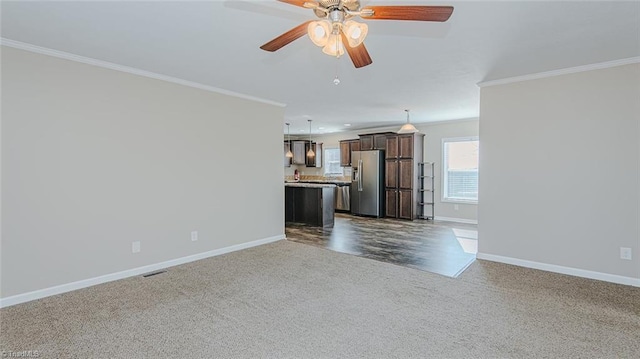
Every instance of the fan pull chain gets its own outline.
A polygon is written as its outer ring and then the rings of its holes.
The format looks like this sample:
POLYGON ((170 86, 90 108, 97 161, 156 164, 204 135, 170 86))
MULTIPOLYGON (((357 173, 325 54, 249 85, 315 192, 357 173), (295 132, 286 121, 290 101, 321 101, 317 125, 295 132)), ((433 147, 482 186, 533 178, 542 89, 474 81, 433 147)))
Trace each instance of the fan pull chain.
POLYGON ((339 85, 340 81, 338 74, 339 66, 339 61, 338 61, 340 57, 339 48, 341 45, 341 39, 337 34, 336 37, 336 43, 335 41, 336 46, 335 50, 336 56, 336 72, 335 77, 333 81, 334 85, 339 85))
MULTIPOLYGON (((340 80, 338 75, 339 65, 339 61, 336 61, 336 68, 335 77, 333 81, 334 85, 338 85, 340 84, 340 80)), ((339 57, 336 57, 336 60, 339 60, 339 57)))

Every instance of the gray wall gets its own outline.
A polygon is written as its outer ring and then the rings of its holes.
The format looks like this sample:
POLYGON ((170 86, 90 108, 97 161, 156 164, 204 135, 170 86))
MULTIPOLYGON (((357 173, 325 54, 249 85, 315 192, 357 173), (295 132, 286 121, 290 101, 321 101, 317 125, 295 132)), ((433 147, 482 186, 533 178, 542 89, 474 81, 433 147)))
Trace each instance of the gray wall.
POLYGON ((632 278, 640 278, 639 193, 640 131, 640 64, 624 66, 481 88, 480 133, 482 146, 480 165, 479 255, 488 254, 632 278), (630 247, 633 251, 633 261, 620 260, 620 247, 630 247))
POLYGON ((284 235, 281 141, 284 108, 6 47, 2 47, 2 185, 1 296, 6 297, 256 240, 284 235), (141 241, 142 251, 132 255, 132 241, 141 241), (199 231, 199 241, 191 242, 189 233, 194 230, 199 231))

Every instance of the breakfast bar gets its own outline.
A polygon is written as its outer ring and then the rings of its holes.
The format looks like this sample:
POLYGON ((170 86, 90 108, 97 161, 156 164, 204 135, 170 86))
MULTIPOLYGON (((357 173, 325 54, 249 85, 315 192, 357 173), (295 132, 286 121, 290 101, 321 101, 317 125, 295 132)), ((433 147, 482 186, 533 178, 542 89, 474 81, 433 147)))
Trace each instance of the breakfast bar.
POLYGON ((328 227, 333 227, 334 223, 334 198, 335 184, 317 183, 309 183, 287 182, 285 185, 285 222, 301 223, 313 226, 328 227))

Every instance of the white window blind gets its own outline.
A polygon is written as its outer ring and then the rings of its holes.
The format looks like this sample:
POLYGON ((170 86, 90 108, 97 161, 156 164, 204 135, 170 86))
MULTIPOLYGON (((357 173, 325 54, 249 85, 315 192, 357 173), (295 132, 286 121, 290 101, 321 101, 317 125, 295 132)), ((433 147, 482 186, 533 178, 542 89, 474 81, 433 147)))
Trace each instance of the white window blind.
POLYGON ((324 175, 327 176, 333 175, 334 176, 343 176, 343 169, 340 165, 340 152, 339 148, 326 148, 324 151, 324 175))
POLYGON ((453 202, 466 202, 477 203, 478 197, 478 174, 479 152, 479 142, 477 137, 471 137, 469 138, 455 138, 443 139, 443 181, 442 200, 453 202))

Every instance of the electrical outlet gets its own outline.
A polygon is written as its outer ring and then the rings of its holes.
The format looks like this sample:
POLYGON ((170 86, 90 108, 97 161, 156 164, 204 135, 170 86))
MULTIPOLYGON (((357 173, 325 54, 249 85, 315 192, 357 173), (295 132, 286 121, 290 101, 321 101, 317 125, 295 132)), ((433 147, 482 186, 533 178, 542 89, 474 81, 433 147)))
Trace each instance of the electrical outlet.
POLYGON ((459 210, 459 205, 458 204, 454 204, 454 210, 457 210, 455 211, 459 210))
POLYGON ((132 253, 137 253, 141 251, 141 245, 140 241, 135 241, 133 242, 132 243, 132 253))
POLYGON ((192 231, 191 234, 191 241, 197 241, 198 239, 198 232, 196 231, 192 231))
POLYGON ((626 260, 632 260, 632 249, 628 247, 620 247, 620 258, 626 260))

